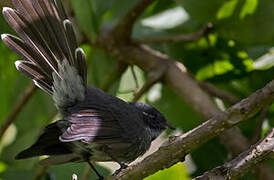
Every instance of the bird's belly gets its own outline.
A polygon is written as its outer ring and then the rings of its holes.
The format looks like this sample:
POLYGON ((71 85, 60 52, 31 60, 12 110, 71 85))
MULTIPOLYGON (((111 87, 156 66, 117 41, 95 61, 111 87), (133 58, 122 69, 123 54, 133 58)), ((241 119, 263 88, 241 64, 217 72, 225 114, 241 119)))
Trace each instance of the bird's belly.
POLYGON ((117 161, 121 162, 128 163, 134 160, 141 155, 143 155, 149 147, 151 143, 145 143, 147 142, 140 140, 142 141, 137 141, 134 143, 110 143, 106 144, 92 143, 89 144, 78 141, 73 142, 74 145, 73 152, 80 155, 84 155, 85 154, 89 156, 90 160, 102 162, 107 161, 117 161))
POLYGON ((102 151, 98 151, 93 149, 91 153, 90 160, 95 161, 102 162, 109 161, 113 161, 113 159, 106 153, 102 151))

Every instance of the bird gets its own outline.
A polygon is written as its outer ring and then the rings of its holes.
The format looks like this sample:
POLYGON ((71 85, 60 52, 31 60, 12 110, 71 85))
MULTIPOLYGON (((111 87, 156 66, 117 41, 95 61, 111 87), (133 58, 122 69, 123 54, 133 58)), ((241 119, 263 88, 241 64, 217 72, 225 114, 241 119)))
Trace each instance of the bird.
POLYGON ((74 30, 73 25, 67 16, 61 1, 59 0, 12 0, 14 8, 4 7, 2 13, 6 21, 19 37, 9 34, 2 34, 1 38, 5 45, 20 56, 24 60, 19 60, 15 61, 15 68, 32 80, 34 84, 42 90, 51 95, 57 108, 61 115, 60 119, 46 126, 36 142, 28 148, 20 152, 14 159, 23 159, 46 155, 49 157, 41 160, 39 164, 47 166, 62 164, 72 162, 87 162, 101 180, 103 177, 95 168, 92 162, 98 162, 113 161, 119 163, 121 167, 113 174, 117 174, 123 169, 127 167, 126 165, 145 153, 149 148, 152 141, 160 135, 166 128, 175 129, 167 121, 165 117, 155 108, 148 104, 137 102, 126 102, 95 87, 87 85, 87 69, 85 53, 77 44, 76 36, 74 30))

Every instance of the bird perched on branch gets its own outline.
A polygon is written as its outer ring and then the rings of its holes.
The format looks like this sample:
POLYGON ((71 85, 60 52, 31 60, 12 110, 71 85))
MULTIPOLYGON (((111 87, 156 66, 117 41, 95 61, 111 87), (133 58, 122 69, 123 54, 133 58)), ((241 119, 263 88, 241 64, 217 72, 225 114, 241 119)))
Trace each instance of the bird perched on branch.
POLYGON ((90 161, 114 161, 119 163, 121 167, 117 172, 127 166, 123 163, 129 163, 147 151, 152 141, 163 131, 167 128, 174 129, 167 122, 163 115, 154 108, 147 104, 133 102, 129 103, 108 94, 94 87, 87 85, 87 71, 85 55, 82 49, 77 47, 77 43, 72 24, 68 19, 60 0, 12 0, 15 10, 7 7, 3 8, 3 15, 8 23, 20 37, 20 39, 12 35, 6 34, 1 35, 3 42, 11 49, 24 59, 16 61, 15 65, 18 70, 33 80, 34 84, 52 96, 56 105, 62 116, 62 119, 48 125, 35 143, 30 147, 17 155, 15 159, 21 159, 45 155, 49 155, 49 157, 41 161, 41 165, 53 165, 71 162, 88 162, 91 167, 102 180, 102 176, 96 170, 90 161))

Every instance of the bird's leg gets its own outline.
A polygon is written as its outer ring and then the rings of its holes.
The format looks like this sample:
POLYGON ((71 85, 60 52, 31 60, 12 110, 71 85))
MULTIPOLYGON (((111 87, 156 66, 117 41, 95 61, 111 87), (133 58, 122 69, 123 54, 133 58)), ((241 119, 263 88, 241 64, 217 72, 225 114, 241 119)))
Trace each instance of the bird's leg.
POLYGON ((103 180, 104 178, 96 169, 93 165, 89 160, 88 158, 87 162, 91 168, 96 174, 98 176, 99 180, 103 180))
POLYGON ((128 166, 125 164, 116 159, 115 157, 110 154, 112 153, 108 153, 110 157, 111 157, 113 161, 117 162, 120 166, 120 168, 114 172, 113 176, 117 176, 122 170, 127 168, 128 166))
POLYGON ((113 176, 116 177, 122 170, 127 168, 128 166, 125 164, 119 161, 113 154, 107 146, 104 147, 104 152, 108 154, 111 159, 116 162, 120 165, 120 168, 114 172, 113 176))
POLYGON ((126 169, 128 166, 125 164, 118 161, 115 162, 119 163, 120 167, 119 169, 115 171, 113 175, 116 176, 124 169, 126 169))

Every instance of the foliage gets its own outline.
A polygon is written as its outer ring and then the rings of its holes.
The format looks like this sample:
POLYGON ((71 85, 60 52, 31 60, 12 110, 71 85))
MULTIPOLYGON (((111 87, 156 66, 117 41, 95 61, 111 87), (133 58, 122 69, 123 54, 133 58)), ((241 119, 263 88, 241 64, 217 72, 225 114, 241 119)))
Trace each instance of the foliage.
MULTIPOLYGON (((246 97, 273 79, 274 71, 273 67, 274 61, 273 49, 271 49, 274 43, 274 2, 270 0, 261 1, 257 0, 213 0, 209 1, 199 0, 178 0, 174 1, 156 0, 145 12, 135 25, 133 33, 134 38, 158 37, 168 35, 178 35, 195 31, 208 22, 213 22, 214 26, 213 31, 197 41, 192 42, 162 43, 151 43, 150 46, 183 63, 187 68, 198 80, 210 82, 217 87, 227 91, 240 98, 246 97)), ((17 161, 13 159, 18 152, 27 147, 35 140, 43 127, 54 119, 51 118, 55 113, 55 108, 50 97, 39 90, 35 94, 27 104, 11 126, 6 132, 0 143, 0 178, 9 180, 16 179, 32 179, 39 170, 38 158, 17 161)), ((78 0, 71 3, 80 29, 93 43, 101 30, 107 30, 118 22, 138 1, 118 0, 78 0)), ((161 84, 157 84, 145 94, 142 100, 151 103, 164 113, 169 121, 184 132, 190 130, 201 123, 201 118, 180 98, 168 87, 161 84)), ((230 155, 217 138, 200 147, 191 154, 193 169, 179 163, 168 169, 147 178, 147 180, 160 179, 189 179, 189 177, 198 175, 205 171, 222 164, 229 159, 230 155)), ((0 107, 0 124, 4 121, 21 94, 31 82, 16 71, 12 63, 19 58, 0 42, 0 92, 1 96, 0 107)), ((86 44, 82 44, 87 55, 89 84, 100 88, 114 67, 116 61, 104 51, 86 44)), ((55 176, 58 180, 71 178, 72 173, 76 173, 80 177, 84 170, 85 164, 71 164, 53 167, 48 170, 48 177, 55 176)), ((132 100, 133 94, 124 94, 120 92, 136 88, 131 72, 127 71, 122 77, 120 81, 115 83, 110 92, 128 101, 132 100)), ((248 137, 252 137, 256 129, 258 116, 252 120, 246 121, 239 126, 244 134, 248 137)), ((264 124, 264 131, 274 124, 274 106, 271 105, 264 124)), ((0 33, 10 32, 2 17, 0 17, 0 33)), ((138 79, 142 85, 146 79, 146 74, 137 68, 138 79)), ((105 176, 110 173, 106 168, 100 167, 105 176)), ((269 164, 274 168, 273 159, 269 164)))

